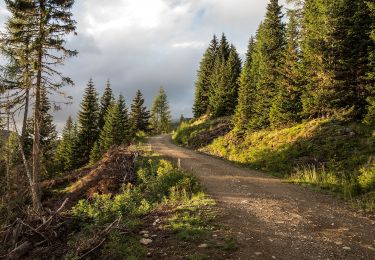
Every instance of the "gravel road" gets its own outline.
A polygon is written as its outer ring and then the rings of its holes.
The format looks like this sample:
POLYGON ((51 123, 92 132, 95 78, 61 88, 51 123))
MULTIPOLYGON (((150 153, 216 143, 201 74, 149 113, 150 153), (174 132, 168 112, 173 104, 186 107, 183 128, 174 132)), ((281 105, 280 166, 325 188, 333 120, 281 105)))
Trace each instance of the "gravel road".
POLYGON ((196 174, 206 190, 217 202, 221 213, 218 220, 237 240, 239 244, 239 251, 235 254, 237 259, 375 259, 375 220, 364 214, 353 210, 341 200, 331 195, 318 192, 301 186, 284 183, 279 179, 271 177, 263 173, 235 166, 231 163, 173 145, 168 135, 150 138, 149 142, 153 150, 161 155, 181 160, 181 167, 196 174))

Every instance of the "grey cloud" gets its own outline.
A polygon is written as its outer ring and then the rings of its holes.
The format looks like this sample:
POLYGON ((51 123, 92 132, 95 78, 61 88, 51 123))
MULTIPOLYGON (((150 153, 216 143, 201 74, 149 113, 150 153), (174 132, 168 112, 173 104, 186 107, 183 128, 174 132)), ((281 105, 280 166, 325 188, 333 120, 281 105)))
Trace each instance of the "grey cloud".
MULTIPOLYGON (((194 83, 199 63, 205 49, 214 33, 218 35, 225 31, 229 40, 244 54, 249 37, 255 33, 258 25, 263 18, 266 10, 267 1, 253 0, 142 0, 113 0, 109 1, 95 0, 88 1, 77 1, 73 11, 77 24, 78 37, 69 37, 68 47, 79 50, 79 56, 68 60, 62 69, 65 75, 69 76, 76 82, 74 87, 65 89, 66 94, 74 97, 74 103, 55 113, 55 118, 60 129, 68 115, 76 116, 83 92, 89 78, 93 78, 99 92, 103 90, 106 81, 110 78, 115 94, 121 93, 126 95, 128 107, 137 89, 141 89, 144 94, 147 104, 150 104, 160 85, 164 86, 167 92, 174 118, 178 118, 182 113, 187 117, 191 116, 191 111, 194 95, 194 83), (147 14, 143 19, 143 12, 147 14)), ((4 21, 5 17, 0 9, 0 21, 4 21)), ((5 4, 0 3, 0 8, 5 4)))

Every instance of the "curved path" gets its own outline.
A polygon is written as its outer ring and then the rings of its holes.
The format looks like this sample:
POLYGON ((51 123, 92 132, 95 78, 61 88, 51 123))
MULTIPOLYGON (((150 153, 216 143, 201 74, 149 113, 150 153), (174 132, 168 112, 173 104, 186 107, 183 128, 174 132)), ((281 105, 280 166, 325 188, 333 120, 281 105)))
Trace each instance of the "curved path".
POLYGON ((375 259, 375 221, 350 209, 344 202, 330 195, 326 195, 301 186, 284 183, 280 180, 259 172, 238 167, 230 163, 177 146, 171 143, 169 136, 165 135, 148 139, 152 148, 157 154, 181 160, 181 167, 196 174, 209 194, 216 200, 222 213, 218 220, 239 243, 239 249, 236 255, 236 259, 375 259))

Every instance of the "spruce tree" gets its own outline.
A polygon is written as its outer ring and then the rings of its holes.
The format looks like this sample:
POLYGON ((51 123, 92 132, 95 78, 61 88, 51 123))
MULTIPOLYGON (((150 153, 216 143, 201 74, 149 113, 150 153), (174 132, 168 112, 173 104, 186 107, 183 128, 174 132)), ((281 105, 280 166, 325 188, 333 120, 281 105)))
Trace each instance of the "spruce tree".
POLYGON ((28 121, 30 101, 30 90, 32 87, 32 78, 33 76, 31 55, 33 50, 32 47, 32 40, 33 34, 31 29, 34 21, 29 17, 28 12, 32 7, 32 3, 29 1, 16 1, 4 0, 7 8, 11 15, 7 21, 5 27, 5 31, 1 36, 1 50, 9 63, 4 68, 7 76, 2 85, 9 90, 11 89, 19 94, 12 97, 14 105, 23 107, 23 112, 21 136, 21 143, 23 144, 26 137, 27 123, 28 121))
POLYGON ((62 132, 62 137, 57 147, 56 152, 54 159, 57 168, 60 172, 64 172, 72 170, 76 167, 76 162, 78 154, 77 153, 78 131, 77 126, 73 121, 71 117, 69 116, 62 132))
POLYGON ((166 93, 165 92, 163 87, 160 87, 159 92, 155 97, 153 103, 151 110, 150 126, 152 130, 153 134, 157 135, 162 134, 168 133, 170 131, 171 123, 171 116, 168 102, 166 93))
POLYGON ((241 70, 241 61, 235 47, 233 45, 229 46, 229 45, 224 34, 223 34, 218 51, 218 54, 215 61, 214 71, 211 80, 211 86, 209 98, 210 110, 212 117, 228 116, 233 114, 237 104, 238 90, 238 80, 241 70))
POLYGON ((222 110, 224 105, 223 99, 225 86, 225 81, 223 77, 225 70, 226 62, 228 58, 230 51, 230 47, 226 37, 224 33, 223 33, 218 47, 217 54, 215 58, 214 65, 212 69, 212 73, 210 79, 210 84, 211 84, 208 96, 209 102, 208 110, 214 118, 222 115, 226 112, 222 110))
POLYGON ((129 143, 132 139, 131 132, 131 128, 129 116, 127 107, 126 105, 124 96, 120 94, 118 99, 117 102, 117 103, 119 107, 120 117, 121 133, 122 143, 125 144, 129 143))
POLYGON ((245 63, 240 75, 239 80, 239 92, 238 103, 233 120, 236 130, 245 130, 252 115, 253 115, 254 93, 255 89, 254 82, 254 78, 252 72, 252 66, 253 52, 255 44, 255 38, 251 37, 249 41, 248 48, 246 55, 245 63))
POLYGON ((207 113, 209 105, 209 94, 211 83, 211 78, 218 49, 218 41, 216 35, 214 35, 200 63, 200 66, 198 72, 198 77, 195 86, 195 97, 193 109, 194 118, 198 118, 203 115, 207 113))
POLYGON ((283 15, 281 11, 281 6, 279 5, 277 0, 271 0, 267 7, 266 16, 264 22, 259 27, 257 34, 257 40, 254 49, 252 65, 251 69, 255 72, 254 79, 255 88, 254 97, 255 98, 253 107, 254 113, 249 122, 249 127, 253 129, 259 129, 267 127, 270 125, 269 116, 273 98, 277 90, 277 81, 279 77, 279 70, 280 60, 284 47, 284 24, 282 21, 283 15))
POLYGON ((100 148, 99 141, 98 141, 94 144, 93 148, 90 153, 89 164, 92 165, 93 165, 101 159, 103 154, 103 150, 101 149, 100 148))
POLYGON ((241 60, 237 51, 234 45, 231 45, 230 52, 228 59, 225 65, 225 83, 227 87, 226 92, 227 92, 224 98, 224 103, 226 107, 225 115, 233 115, 238 102, 238 95, 239 85, 238 81, 242 68, 241 60))
POLYGON ((73 81, 57 70, 55 66, 62 65, 67 58, 77 55, 77 51, 66 49, 66 40, 63 38, 76 31, 76 23, 73 19, 71 10, 75 0, 40 0, 38 1, 32 1, 32 8, 30 8, 30 15, 28 18, 34 21, 31 31, 35 31, 35 37, 31 47, 35 50, 33 57, 33 65, 35 69, 34 102, 34 122, 33 145, 33 163, 32 167, 33 171, 33 176, 32 193, 34 209, 37 213, 42 211, 41 198, 41 194, 39 186, 40 176, 40 159, 41 155, 40 146, 40 128, 42 117, 42 87, 48 91, 61 93, 60 88, 66 85, 73 85, 73 81))
POLYGON ((301 66, 300 61, 301 59, 300 48, 299 44, 300 38, 298 14, 296 10, 289 10, 288 12, 289 20, 286 33, 286 46, 282 56, 279 70, 280 74, 277 83, 277 92, 272 102, 272 106, 270 112, 270 121, 273 128, 289 126, 299 121, 301 117, 302 107, 301 99, 303 82, 302 83, 301 66))
MULTIPOLYGON (((53 158, 56 150, 57 144, 57 133, 55 124, 53 122, 53 116, 50 114, 51 110, 51 104, 47 96, 46 90, 42 88, 41 95, 41 109, 40 126, 39 124, 40 132, 40 147, 39 147, 41 154, 41 170, 42 168, 41 176, 42 178, 50 177, 54 170, 53 161, 49 158, 53 158)), ((35 122, 35 118, 33 115, 28 121, 25 137, 24 144, 24 149, 26 155, 30 156, 32 152, 33 140, 33 130, 35 122)))
POLYGON ((368 10, 363 0, 356 1, 342 0, 338 1, 306 0, 304 7, 304 16, 302 24, 302 45, 304 72, 307 83, 307 88, 302 100, 305 115, 309 117, 328 117, 337 114, 349 114, 352 118, 363 116, 365 109, 364 101, 366 95, 364 78, 368 70, 367 63, 367 58, 370 24, 368 10))
POLYGON ((94 86, 92 79, 91 78, 85 90, 84 96, 80 106, 80 110, 78 116, 79 135, 78 142, 79 145, 80 157, 76 159, 79 160, 81 165, 88 163, 91 150, 98 139, 99 135, 99 128, 98 124, 99 118, 99 114, 98 95, 94 86))
POLYGON ((121 117, 119 104, 114 102, 112 102, 108 108, 108 110, 105 116, 105 123, 103 128, 100 134, 99 141, 99 149, 104 152, 108 150, 111 146, 115 145, 119 145, 123 142, 122 133, 123 129, 121 117))
POLYGON ((110 106, 114 99, 110 83, 108 80, 103 94, 100 100, 100 105, 99 118, 98 125, 100 130, 102 130, 104 126, 105 122, 105 115, 107 111, 109 106, 110 106))
POLYGON ((139 131, 148 132, 149 130, 149 123, 150 113, 144 105, 144 99, 142 94, 140 90, 137 90, 136 94, 131 105, 130 121, 132 129, 132 135, 134 135, 139 131))

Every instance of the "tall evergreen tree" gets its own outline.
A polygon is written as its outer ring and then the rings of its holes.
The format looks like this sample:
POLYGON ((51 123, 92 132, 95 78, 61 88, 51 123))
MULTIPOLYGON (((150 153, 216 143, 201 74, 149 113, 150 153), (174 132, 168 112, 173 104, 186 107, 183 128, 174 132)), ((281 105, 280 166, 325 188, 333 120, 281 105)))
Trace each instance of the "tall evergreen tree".
POLYGON ((279 5, 277 0, 271 0, 267 7, 266 17, 264 22, 260 26, 257 33, 257 40, 254 49, 252 66, 252 70, 256 71, 256 74, 254 78, 256 88, 255 92, 254 113, 249 123, 249 128, 261 128, 268 127, 270 124, 269 118, 272 101, 277 89, 277 81, 279 77, 279 72, 280 58, 281 58, 285 43, 284 36, 284 24, 282 21, 283 15, 281 11, 282 7, 279 5))
POLYGON ((34 209, 37 213, 42 211, 41 198, 41 194, 39 185, 40 179, 40 159, 41 155, 40 146, 40 128, 43 114, 42 109, 42 87, 48 91, 56 91, 62 93, 58 90, 65 85, 74 85, 71 79, 62 75, 62 73, 56 70, 56 66, 62 65, 67 58, 77 55, 77 51, 66 49, 66 41, 64 37, 69 34, 74 33, 76 28, 76 23, 73 19, 71 10, 75 0, 40 0, 32 2, 31 14, 28 18, 34 21, 31 31, 35 30, 35 40, 32 44, 32 47, 35 51, 33 58, 33 65, 35 69, 34 102, 34 123, 33 146, 33 163, 32 167, 33 171, 33 176, 32 193, 34 209))
POLYGON ((79 137, 79 142, 80 158, 76 158, 80 160, 80 166, 88 162, 91 149, 93 148, 94 144, 98 139, 99 135, 99 128, 98 126, 99 114, 98 95, 94 86, 92 79, 90 79, 86 88, 84 95, 83 100, 80 106, 81 107, 78 115, 79 137))
POLYGON ((112 102, 108 108, 108 110, 105 116, 105 124, 100 134, 99 141, 99 146, 100 150, 104 152, 114 145, 120 145, 123 141, 122 135, 123 133, 123 128, 120 108, 118 103, 112 102))
POLYGON ((233 119, 234 124, 237 130, 243 130, 247 128, 248 123, 250 119, 253 114, 254 94, 254 75, 252 75, 252 64, 253 52, 255 44, 255 38, 251 37, 249 41, 248 48, 246 55, 246 59, 242 70, 239 79, 239 91, 238 104, 236 108, 235 115, 233 119))
POLYGON ((63 172, 73 170, 77 166, 76 161, 78 157, 77 151, 78 137, 78 130, 77 126, 73 121, 71 117, 69 116, 62 132, 62 137, 57 147, 56 152, 54 159, 56 166, 57 170, 63 172))
POLYGON ((364 102, 366 96, 364 79, 367 72, 367 56, 370 26, 368 10, 363 0, 356 1, 342 0, 337 1, 307 0, 304 6, 304 16, 302 24, 302 45, 304 72, 307 83, 307 90, 303 97, 303 101, 304 113, 309 117, 325 117, 333 115, 337 113, 344 113, 359 117, 364 114, 365 107, 364 102))
POLYGON ((121 133, 121 137, 123 141, 122 143, 126 144, 132 140, 131 132, 131 128, 128 110, 126 104, 124 96, 120 94, 118 99, 117 101, 118 107, 119 105, 120 117, 121 133))
POLYGON ((149 130, 149 123, 150 113, 147 109, 144 104, 144 99, 142 94, 140 90, 137 90, 136 94, 131 105, 131 107, 130 120, 132 128, 132 132, 134 135, 137 131, 141 131, 148 132, 149 130))
POLYGON ((198 77, 195 86, 195 97, 193 109, 194 117, 197 118, 207 113, 209 105, 209 94, 211 83, 211 77, 218 49, 218 41, 216 35, 214 35, 200 63, 200 66, 198 72, 198 77))
POLYGON ((30 1, 14 1, 6 0, 5 2, 8 10, 11 15, 7 21, 5 27, 5 31, 1 36, 1 50, 9 63, 4 68, 7 76, 2 85, 9 90, 13 90, 13 93, 20 93, 17 95, 12 95, 12 100, 15 106, 23 107, 23 114, 21 136, 21 142, 23 145, 26 135, 27 125, 29 113, 30 94, 30 90, 32 87, 32 78, 34 74, 32 70, 32 60, 30 56, 33 52, 32 47, 32 39, 34 35, 31 30, 34 21, 26 14, 32 6, 30 1))
POLYGON ((97 141, 96 141, 90 153, 89 164, 92 165, 93 165, 101 159, 103 155, 103 151, 100 148, 99 140, 97 141))
POLYGON ((301 67, 300 60, 301 62, 300 45, 299 47, 300 37, 298 11, 294 10, 289 10, 288 12, 289 20, 286 33, 286 47, 281 58, 280 68, 279 70, 280 74, 277 83, 277 92, 272 102, 272 106, 270 112, 270 118, 271 126, 275 128, 279 127, 292 125, 300 120, 302 109, 302 105, 301 98, 303 81, 302 83, 301 67))
POLYGON ((238 80, 241 70, 241 61, 235 47, 233 45, 229 46, 229 45, 224 34, 223 34, 218 51, 218 55, 215 61, 215 66, 211 81, 211 88, 209 97, 210 107, 210 111, 213 117, 227 116, 233 114, 237 104, 238 90, 238 80))
POLYGON ((100 130, 103 129, 105 122, 105 115, 109 107, 113 101, 114 99, 112 91, 110 82, 108 80, 103 94, 100 100, 100 105, 99 118, 98 125, 100 130))
POLYGON ((159 92, 155 97, 153 103, 151 110, 151 113, 150 124, 153 134, 164 134, 169 132, 171 127, 171 116, 168 102, 166 92, 165 92, 163 87, 160 87, 159 92))
MULTIPOLYGON (((41 172, 41 159, 42 151, 40 150, 41 144, 41 123, 43 119, 42 102, 43 89, 49 92, 56 92, 61 93, 60 88, 65 85, 72 85, 73 83, 71 79, 62 75, 56 68, 58 65, 62 65, 67 58, 76 55, 78 52, 67 49, 65 38, 69 33, 74 33, 76 28, 75 23, 72 17, 71 9, 75 0, 65 0, 61 1, 53 0, 41 0, 37 1, 23 0, 6 0, 7 7, 11 14, 8 21, 18 23, 19 27, 10 33, 21 43, 24 39, 27 47, 23 46, 22 48, 29 51, 28 58, 28 68, 32 68, 33 75, 27 77, 24 73, 25 78, 20 85, 27 91, 33 92, 34 115, 32 165, 32 170, 29 170, 27 163, 25 166, 31 189, 32 199, 34 211, 38 213, 42 213, 40 182, 41 172), (30 86, 31 79, 33 79, 33 84, 30 86)), ((17 63, 16 67, 21 68, 26 72, 26 59, 15 59, 17 63)), ((25 121, 26 110, 23 121, 25 121)), ((24 102, 27 103, 27 97, 24 102)))
MULTIPOLYGON (((41 161, 42 177, 50 177, 54 170, 53 165, 53 161, 49 160, 54 156, 56 150, 57 144, 57 134, 56 127, 53 121, 53 116, 50 114, 51 110, 51 104, 47 96, 46 90, 42 88, 41 95, 41 107, 40 132, 40 143, 41 161)), ((33 142, 33 130, 35 122, 35 119, 33 115, 28 121, 24 143, 24 147, 25 153, 29 156, 31 155, 33 142)))

